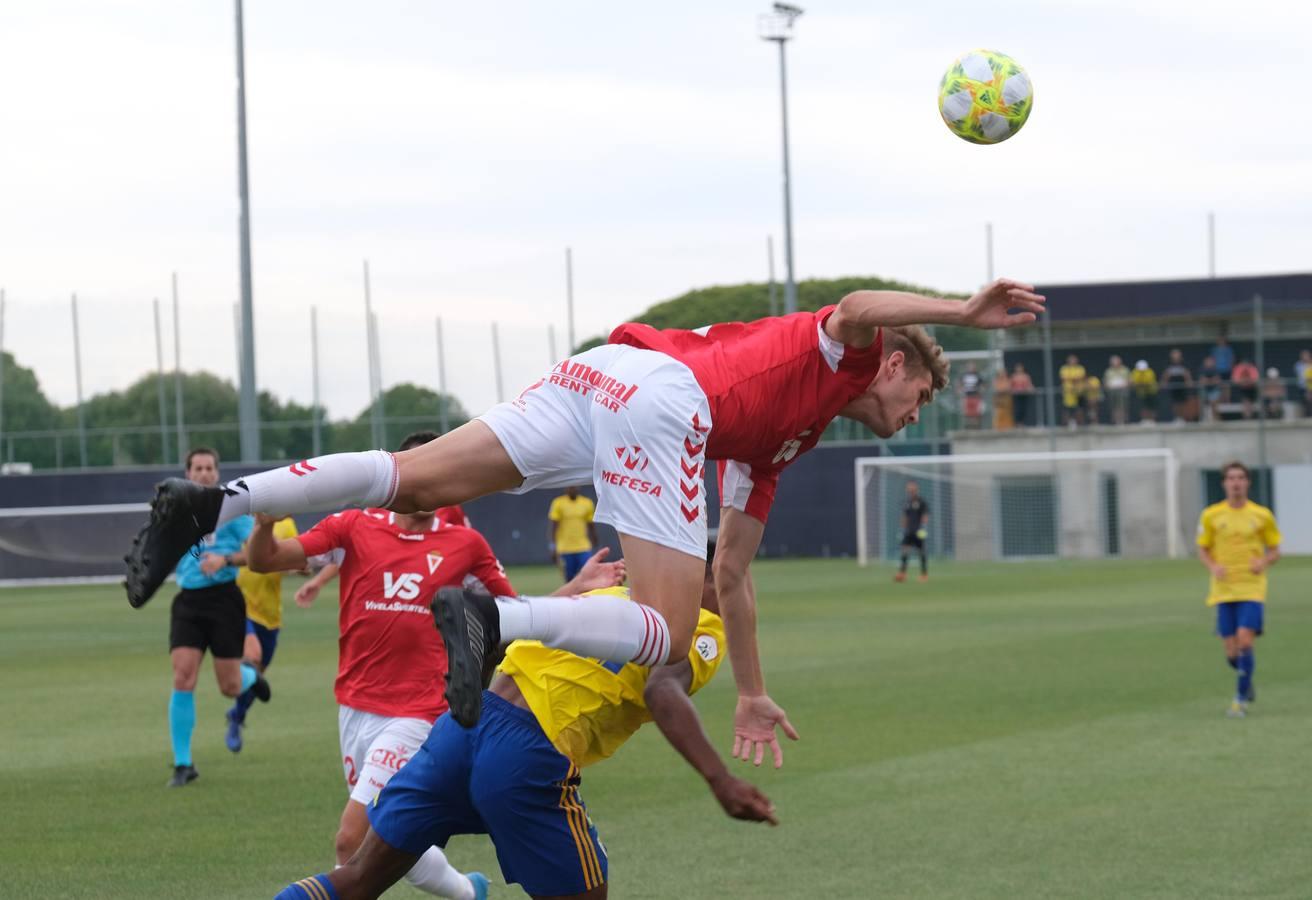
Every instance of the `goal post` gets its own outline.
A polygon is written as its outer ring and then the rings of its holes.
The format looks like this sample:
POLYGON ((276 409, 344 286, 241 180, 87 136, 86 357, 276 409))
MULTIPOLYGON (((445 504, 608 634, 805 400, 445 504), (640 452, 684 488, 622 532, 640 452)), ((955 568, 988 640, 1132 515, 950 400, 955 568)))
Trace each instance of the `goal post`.
POLYGON ((897 558, 902 534, 900 519, 908 482, 915 482, 928 508, 926 550, 933 556, 964 561, 1037 559, 1178 558, 1185 546, 1178 495, 1179 463, 1173 451, 1165 448, 1126 450, 1072 451, 954 455, 861 457, 854 461, 857 548, 860 565, 897 558))

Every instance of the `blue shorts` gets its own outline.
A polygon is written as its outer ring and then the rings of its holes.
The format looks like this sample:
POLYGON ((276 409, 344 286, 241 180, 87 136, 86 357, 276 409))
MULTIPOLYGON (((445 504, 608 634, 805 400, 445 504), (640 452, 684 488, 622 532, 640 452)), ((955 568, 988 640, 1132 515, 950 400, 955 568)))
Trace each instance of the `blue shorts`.
POLYGON ((564 573, 564 580, 567 582, 573 579, 584 566, 592 554, 592 550, 573 553, 561 554, 560 558, 563 564, 564 573))
POLYGON ((1250 629, 1259 635, 1263 633, 1264 615, 1264 603, 1256 601, 1235 601, 1219 603, 1216 607, 1216 633, 1223 638, 1234 636, 1239 628, 1250 629))
POLYGON ((444 847, 452 834, 490 834, 506 883, 518 883, 529 895, 562 896, 584 893, 606 882, 607 857, 578 792, 580 771, 550 743, 532 714, 485 690, 481 720, 472 730, 463 729, 448 713, 438 719, 423 746, 387 784, 367 811, 374 831, 392 847, 419 857, 433 844, 444 847))
POLYGON ((257 623, 248 618, 246 622, 246 634, 256 636, 261 646, 261 666, 266 669, 270 664, 276 651, 280 629, 271 629, 257 623))

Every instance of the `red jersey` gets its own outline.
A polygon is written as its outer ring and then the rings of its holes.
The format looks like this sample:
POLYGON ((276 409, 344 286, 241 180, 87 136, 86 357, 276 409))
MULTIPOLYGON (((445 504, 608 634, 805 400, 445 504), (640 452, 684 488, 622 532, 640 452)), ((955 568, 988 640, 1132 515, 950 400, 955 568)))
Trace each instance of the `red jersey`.
POLYGON ((624 324, 611 333, 610 342, 662 352, 686 364, 707 396, 712 418, 706 457, 718 461, 721 506, 732 506, 764 522, 772 503, 780 471, 802 453, 814 447, 827 426, 843 407, 865 391, 878 372, 882 357, 882 329, 870 347, 859 350, 829 338, 822 327, 836 307, 830 305, 816 312, 803 312, 746 323, 717 324, 695 330, 658 330, 642 324, 624 324))
POLYGON ((387 717, 412 717, 433 721, 448 707, 443 696, 447 656, 429 607, 438 587, 461 585, 467 575, 475 575, 494 596, 516 594, 486 540, 473 529, 445 525, 435 518, 429 531, 415 532, 400 528, 390 511, 352 509, 330 516, 297 538, 308 557, 340 549, 346 551, 340 567, 339 664, 334 693, 340 705, 387 717))
POLYGON ((445 524, 465 527, 468 528, 473 528, 471 521, 465 513, 460 505, 455 505, 439 508, 435 513, 436 518, 445 524))

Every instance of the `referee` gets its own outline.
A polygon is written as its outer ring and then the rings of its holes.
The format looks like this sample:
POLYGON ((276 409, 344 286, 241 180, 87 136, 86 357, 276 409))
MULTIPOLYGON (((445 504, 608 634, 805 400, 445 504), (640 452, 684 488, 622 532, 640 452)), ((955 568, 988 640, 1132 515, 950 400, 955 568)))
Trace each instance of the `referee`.
MULTIPOLYGON (((262 701, 270 699, 270 687, 255 667, 241 661, 246 631, 246 604, 236 582, 237 567, 246 563, 244 545, 254 525, 252 516, 242 516, 221 526, 180 559, 174 574, 180 590, 172 602, 169 641, 174 687, 169 706, 169 723, 174 759, 174 770, 169 787, 183 787, 198 777, 191 755, 191 739, 196 717, 194 693, 201 661, 207 649, 212 653, 215 676, 221 693, 233 699, 249 689, 262 701)), ((218 453, 209 447, 196 447, 186 457, 186 477, 197 484, 212 486, 219 482, 218 453)))

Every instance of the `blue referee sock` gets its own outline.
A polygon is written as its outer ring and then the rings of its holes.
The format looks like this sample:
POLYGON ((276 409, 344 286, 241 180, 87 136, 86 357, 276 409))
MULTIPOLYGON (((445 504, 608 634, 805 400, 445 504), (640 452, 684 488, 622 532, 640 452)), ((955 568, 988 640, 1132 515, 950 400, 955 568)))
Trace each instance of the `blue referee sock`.
POLYGON ((175 765, 192 765, 191 740, 195 722, 194 692, 174 689, 169 706, 169 722, 175 765))
POLYGON ((1237 668, 1239 672, 1237 694, 1240 699, 1247 698, 1251 686, 1255 663, 1254 653, 1252 649, 1240 651, 1237 668))
POLYGON ((299 881, 289 885, 277 894, 272 900, 339 900, 339 896, 326 874, 320 874, 299 881))
POLYGON ((241 690, 243 693, 249 690, 255 684, 258 679, 258 671, 254 666, 243 662, 241 665, 241 690))

